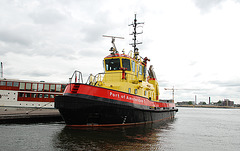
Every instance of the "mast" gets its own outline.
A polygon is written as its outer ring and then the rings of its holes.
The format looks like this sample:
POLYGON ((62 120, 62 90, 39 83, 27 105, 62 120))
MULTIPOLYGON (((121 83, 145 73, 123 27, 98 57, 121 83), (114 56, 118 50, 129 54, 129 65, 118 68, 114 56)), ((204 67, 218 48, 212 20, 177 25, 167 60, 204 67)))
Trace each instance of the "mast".
POLYGON ((3 63, 1 61, 1 78, 3 78, 3 63))
POLYGON ((140 24, 145 24, 143 22, 139 23, 137 23, 136 15, 135 13, 135 18, 133 23, 128 26, 133 26, 133 29, 134 27, 133 33, 129 34, 132 35, 133 35, 133 40, 132 38, 133 42, 134 43, 129 44, 134 48, 134 55, 136 59, 139 54, 137 46, 138 44, 142 44, 142 42, 137 42, 137 34, 141 34, 144 32, 137 33, 136 29, 137 31, 137 26, 140 24))

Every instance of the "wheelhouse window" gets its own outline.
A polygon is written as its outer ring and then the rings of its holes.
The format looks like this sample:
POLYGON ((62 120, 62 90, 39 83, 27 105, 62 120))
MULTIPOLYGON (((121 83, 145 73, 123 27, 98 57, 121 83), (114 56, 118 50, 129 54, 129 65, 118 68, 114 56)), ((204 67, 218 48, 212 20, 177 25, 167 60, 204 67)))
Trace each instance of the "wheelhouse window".
POLYGON ((140 65, 139 68, 139 74, 142 75, 143 71, 142 65, 140 65))
POLYGON ((106 59, 105 61, 105 65, 106 71, 119 70, 120 70, 120 59, 118 58, 116 59, 106 59))
POLYGON ((135 61, 132 60, 132 71, 135 72, 135 61))
POLYGON ((143 70, 144 78, 146 77, 146 68, 147 67, 143 66, 143 70))
POLYGON ((122 59, 122 64, 123 68, 127 68, 127 71, 131 71, 130 62, 130 60, 128 59, 122 59))

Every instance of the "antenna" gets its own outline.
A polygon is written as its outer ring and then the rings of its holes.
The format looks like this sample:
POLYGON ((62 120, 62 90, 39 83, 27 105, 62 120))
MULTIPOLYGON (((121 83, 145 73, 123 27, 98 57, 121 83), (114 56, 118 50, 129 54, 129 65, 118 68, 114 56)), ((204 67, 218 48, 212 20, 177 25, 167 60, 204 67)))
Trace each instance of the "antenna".
POLYGON ((133 33, 129 34, 134 36, 132 40, 133 40, 133 43, 130 44, 130 46, 131 44, 134 49, 135 59, 139 54, 138 49, 137 46, 136 48, 137 44, 142 44, 142 42, 137 42, 137 37, 136 39, 137 35, 137 34, 141 34, 144 32, 137 33, 136 28, 137 30, 137 25, 141 24, 145 24, 143 22, 139 23, 137 23, 136 15, 135 13, 135 18, 133 23, 128 26, 133 26, 134 30, 133 33))
POLYGON ((118 52, 116 47, 115 43, 114 43, 116 38, 120 39, 124 39, 124 37, 120 37, 112 36, 103 35, 103 37, 107 37, 112 38, 112 41, 113 47, 111 47, 109 51, 113 51, 114 54, 118 52))

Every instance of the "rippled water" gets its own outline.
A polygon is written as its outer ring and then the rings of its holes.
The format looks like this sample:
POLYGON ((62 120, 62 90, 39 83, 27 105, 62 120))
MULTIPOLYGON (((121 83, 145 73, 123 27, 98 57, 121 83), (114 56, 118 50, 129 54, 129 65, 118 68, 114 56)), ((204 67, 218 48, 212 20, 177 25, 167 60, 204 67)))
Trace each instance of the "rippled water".
POLYGON ((171 150, 175 151, 206 150, 239 150, 240 144, 240 109, 216 109, 194 108, 179 108, 179 112, 177 114, 175 119, 166 123, 157 123, 138 126, 111 128, 73 128, 65 127, 65 123, 50 123, 28 124, 16 124, 0 125, 0 150, 56 150, 62 151, 95 150, 162 150, 166 151, 171 150))

